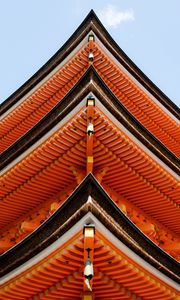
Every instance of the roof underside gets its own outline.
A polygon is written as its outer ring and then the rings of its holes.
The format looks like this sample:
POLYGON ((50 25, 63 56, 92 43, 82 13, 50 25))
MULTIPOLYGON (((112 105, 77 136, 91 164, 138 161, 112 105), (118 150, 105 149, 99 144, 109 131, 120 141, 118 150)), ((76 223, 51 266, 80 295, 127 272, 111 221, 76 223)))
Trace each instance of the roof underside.
POLYGON ((177 282, 179 278, 178 260, 180 256, 179 230, 180 218, 179 210, 180 202, 179 163, 180 149, 179 110, 133 63, 117 45, 109 35, 92 10, 85 20, 61 49, 23 86, 2 104, 2 115, 0 141, 1 163, 2 171, 0 197, 0 253, 5 252, 1 257, 2 274, 4 275, 25 263, 37 254, 48 250, 57 239, 59 244, 57 251, 52 250, 30 268, 5 283, 0 291, 0 299, 81 299, 84 291, 83 274, 86 241, 81 228, 77 230, 77 224, 88 213, 99 220, 94 239, 93 259, 95 274, 92 282, 95 299, 161 299, 178 299, 177 290, 168 284, 168 277, 177 282), (150 264, 151 271, 130 255, 131 250, 150 264), (76 227, 76 231, 65 243, 63 234, 71 232, 76 227), (121 242, 128 247, 126 252, 118 246, 121 242), (158 273, 154 274, 156 269, 160 270, 164 275, 158 273))
MULTIPOLYGON (((77 299, 82 299, 84 277, 83 279, 84 259, 84 239, 81 233, 68 244, 61 247, 52 255, 20 276, 18 279, 12 280, 2 288, 1 299, 24 299, 62 299, 66 300, 77 299)), ((114 300, 137 299, 157 299, 157 297, 163 297, 164 300, 177 299, 177 294, 176 290, 163 283, 159 283, 157 278, 132 261, 123 253, 110 244, 108 240, 101 235, 97 230, 96 232, 94 251, 94 257, 93 262, 94 266, 93 293, 95 299, 110 299, 114 300)))
MULTIPOLYGON (((95 233, 93 262, 94 266, 93 291, 97 300, 106 298, 117 299, 139 299, 148 299, 149 294, 153 300, 163 294, 163 299, 177 299, 177 291, 145 269, 137 261, 132 259, 121 249, 111 243, 111 235, 107 230, 112 231, 116 238, 124 243, 134 251, 156 266, 161 265, 161 270, 177 281, 178 265, 169 257, 154 245, 148 241, 118 209, 103 191, 90 174, 86 179, 70 198, 66 202, 44 225, 39 231, 34 233, 29 239, 25 240, 22 247, 17 247, 13 249, 2 258, 2 270, 7 269, 7 265, 4 260, 9 261, 8 269, 18 265, 42 250, 60 237, 60 244, 55 252, 51 250, 50 254, 17 277, 8 281, 2 286, 1 291, 2 299, 6 299, 7 295, 12 299, 24 299, 23 297, 32 299, 36 296, 41 299, 58 299, 58 297, 64 297, 64 299, 81 299, 83 292, 84 246, 84 238, 82 234, 83 224, 81 231, 77 227, 78 233, 72 233, 64 244, 63 233, 73 230, 73 225, 77 223, 89 211, 99 219, 98 223, 95 222, 95 233), (107 237, 102 232, 102 226, 98 227, 99 221, 106 226, 105 230, 107 237), (102 197, 104 201, 102 205, 98 205, 102 202, 102 197), (91 201, 88 199, 91 194, 91 201), (67 214, 62 213, 66 210, 67 214), (22 288, 26 285, 26 289, 22 288)), ((83 220, 81 224, 88 221, 90 217, 87 217, 87 221, 83 220)))
MULTIPOLYGON (((61 51, 56 54, 43 69, 46 76, 42 82, 38 83, 37 89, 34 87, 32 91, 25 95, 23 101, 17 96, 11 98, 3 105, 9 107, 8 103, 15 103, 17 98, 16 107, 3 117, 1 125, 1 145, 0 151, 4 151, 8 147, 24 134, 46 114, 56 105, 83 74, 88 67, 88 56, 91 49, 94 56, 93 66, 122 104, 156 137, 163 143, 174 153, 179 156, 180 143, 179 145, 180 134, 178 121, 174 118, 167 114, 167 110, 164 111, 162 105, 158 103, 159 97, 154 101, 154 88, 150 93, 144 89, 143 84, 148 79, 142 74, 138 82, 137 75, 138 67, 134 73, 134 66, 129 58, 124 59, 124 54, 120 48, 117 54, 117 51, 115 42, 111 43, 115 48, 109 49, 109 45, 112 40, 108 35, 106 40, 102 39, 102 35, 96 30, 101 28, 101 32, 107 33, 103 27, 92 13, 87 19, 86 30, 80 27, 78 30, 79 34, 72 37, 61 51), (88 31, 92 33, 92 29, 97 36, 92 46, 88 40, 88 31), (70 48, 75 52, 73 58, 68 51, 70 48), (110 57, 116 51, 116 60, 110 57), (82 46, 78 45, 83 42, 82 46), (47 75, 48 69, 50 74, 47 75), (52 68, 53 64, 54 70, 52 68)), ((173 105, 162 93, 161 96, 164 100, 164 105, 169 104, 169 110, 172 111, 173 105)), ((179 117, 178 107, 174 110, 176 117, 179 117)), ((38 75, 32 80, 38 79, 38 75)))
MULTIPOLYGON (((179 250, 175 248, 176 240, 179 233, 179 181, 171 175, 149 155, 144 151, 138 143, 124 132, 122 124, 114 124, 107 115, 106 111, 102 112, 103 107, 98 108, 98 98, 95 103, 93 120, 94 126, 94 134, 93 151, 94 161, 93 172, 109 194, 112 194, 112 198, 121 208, 124 203, 126 208, 125 212, 145 233, 149 232, 151 240, 155 236, 155 242, 157 243, 167 251, 171 253, 174 248, 175 256, 178 260, 179 250), (164 239, 167 234, 169 231, 168 240, 172 239, 172 245, 164 243, 164 239), (150 228, 156 226, 156 233, 152 230, 153 234, 152 237, 150 228), (140 214, 148 214, 141 219, 137 217, 140 214), (157 234, 158 228, 163 226, 163 230, 157 234), (150 217, 149 223, 145 224, 149 218, 150 217)), ((57 193, 63 192, 68 195, 72 188, 74 182, 80 183, 86 174, 87 138, 86 132, 87 122, 87 108, 84 101, 79 103, 79 111, 72 115, 63 125, 55 126, 56 130, 51 129, 48 133, 48 137, 37 147, 13 166, 2 177, 3 187, 1 191, 1 196, 3 200, 0 205, 1 211, 1 231, 6 235, 10 228, 11 223, 13 228, 25 221, 32 220, 36 214, 37 206, 41 206, 45 199, 48 201, 43 213, 40 213, 36 227, 47 218, 49 209, 52 203, 58 199, 60 205, 65 198, 58 198, 57 193), (33 208, 35 215, 29 213, 33 208)), ((81 101, 84 97, 76 93, 76 97, 81 101)), ((13 229, 11 235, 17 234, 13 229)), ((48 118, 53 122, 51 114, 48 118)), ((70 95, 68 98, 71 104, 72 104, 70 95)), ((21 239, 24 237, 21 231, 21 239)), ((13 245, 11 242, 9 247, 13 245)), ((100 93, 100 86, 98 90, 100 93)))

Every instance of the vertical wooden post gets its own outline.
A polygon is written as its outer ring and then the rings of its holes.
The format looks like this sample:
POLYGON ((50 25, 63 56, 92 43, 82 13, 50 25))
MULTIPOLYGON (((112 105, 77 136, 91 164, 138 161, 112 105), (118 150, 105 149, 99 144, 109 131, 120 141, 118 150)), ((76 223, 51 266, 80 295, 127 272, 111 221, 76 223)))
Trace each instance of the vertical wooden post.
POLYGON ((86 147, 87 146, 86 152, 87 158, 87 174, 90 173, 92 173, 93 169, 93 144, 94 126, 93 121, 94 113, 94 109, 95 101, 94 97, 90 96, 87 100, 87 143, 86 147))
POLYGON ((94 300, 95 299, 93 294, 91 293, 84 293, 82 297, 82 300, 94 300))

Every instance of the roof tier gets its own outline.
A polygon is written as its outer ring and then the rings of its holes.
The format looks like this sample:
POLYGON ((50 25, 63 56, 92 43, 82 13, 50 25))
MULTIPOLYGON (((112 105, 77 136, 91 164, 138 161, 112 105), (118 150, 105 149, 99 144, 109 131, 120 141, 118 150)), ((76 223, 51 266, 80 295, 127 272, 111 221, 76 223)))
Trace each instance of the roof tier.
POLYGON ((51 110, 64 96, 69 90, 78 80, 84 73, 88 66, 88 44, 75 54, 74 56, 43 84, 39 85, 41 86, 33 92, 30 93, 29 97, 25 97, 24 101, 23 101, 4 118, 2 119, 1 126, 1 142, 0 151, 2 152, 11 145, 31 128, 51 110))
POLYGON ((11 253, 7 253, 6 258, 9 262, 9 266, 2 264, 2 270, 10 268, 14 265, 18 266, 20 262, 35 255, 40 247, 42 251, 46 248, 45 252, 40 252, 38 259, 33 258, 30 263, 25 264, 19 271, 2 278, 2 285, 0 293, 3 300, 8 294, 9 299, 24 299, 25 297, 31 299, 59 299, 60 296, 66 299, 81 299, 87 292, 83 276, 84 266, 87 256, 87 246, 91 246, 91 252, 90 257, 94 267, 94 276, 91 284, 93 291, 93 295, 98 299, 103 299, 107 297, 111 297, 111 299, 125 299, 131 297, 135 299, 143 299, 150 296, 154 299, 163 295, 163 299, 178 299, 176 284, 171 282, 166 275, 153 274, 153 267, 144 262, 144 258, 153 264, 162 265, 162 271, 166 273, 171 277, 176 278, 177 267, 175 262, 168 263, 166 255, 160 252, 158 248, 147 241, 143 236, 116 207, 95 181, 90 174, 74 193, 68 199, 64 204, 38 232, 24 242, 24 246, 19 249, 14 248, 11 253), (94 234, 88 232, 92 227, 94 234), (139 254, 134 256, 132 250, 139 254), (148 249, 144 253, 144 246, 148 249), (49 229, 47 234, 46 226, 49 229), (175 273, 171 270, 172 266, 175 273), (112 215, 108 214, 112 211, 112 215), (102 199, 104 200, 101 206, 102 199), (137 245, 137 238, 139 241, 137 245))
MULTIPOLYGON (((39 263, 11 280, 1 287, 0 295, 1 299, 15 299, 24 300, 25 298, 32 299, 57 299, 61 298, 66 299, 82 299, 83 293, 83 284, 84 280, 83 276, 84 262, 84 239, 83 235, 79 233, 74 239, 69 240, 67 244, 63 245, 57 250, 39 263)), ((157 297, 163 297, 164 300, 177 299, 177 292, 172 288, 160 281, 154 276, 135 263, 115 247, 96 230, 94 246, 94 256, 93 260, 94 268, 93 289, 93 294, 98 300, 108 298, 113 300, 130 299, 129 297, 133 297, 133 299, 144 299, 147 297, 153 297, 150 299, 157 299, 157 297)))
MULTIPOLYGON (((118 127, 95 105, 93 120, 94 125, 93 150, 93 172, 100 182, 107 187, 107 191, 113 194, 112 198, 137 225, 143 231, 153 240, 167 251, 178 257, 177 240, 176 234, 179 234, 179 181, 171 175, 155 161, 131 138, 123 131, 122 126, 118 127), (164 238, 169 231, 168 239, 164 238), (171 244, 165 240, 172 240, 171 244), (142 218, 137 216, 142 213, 142 218)), ((49 206, 44 208, 44 212, 39 214, 41 217, 36 217, 37 221, 30 232, 40 225, 42 221, 47 218, 51 205, 58 200, 57 207, 62 204, 62 199, 54 195, 72 185, 75 180, 78 185, 86 173, 87 145, 87 136, 86 132, 87 124, 87 108, 81 101, 82 108, 61 127, 53 132, 48 133, 51 136, 26 156, 19 162, 2 176, 3 188, 0 196, 4 199, 1 203, 1 227, 3 231, 7 228, 3 236, 9 232, 9 236, 16 235, 17 238, 12 243, 8 244, 8 248, 24 237, 24 222, 30 222, 35 216, 31 213, 23 217, 30 210, 36 207, 47 199, 49 206), (17 229, 10 230, 8 224, 12 222, 12 228, 16 221, 17 229), (16 234, 20 227, 22 229, 21 234, 16 234)))
POLYGON ((179 279, 179 265, 177 261, 180 257, 179 229, 180 217, 179 211, 180 199, 179 168, 179 110, 133 63, 117 45, 109 35, 92 10, 85 20, 60 50, 26 83, 6 101, 2 105, 2 149, 1 161, 2 171, 0 197, 0 227, 1 231, 0 252, 5 252, 1 257, 1 271, 3 283, 0 293, 2 299, 84 299, 146 299, 178 299, 177 286, 179 279), (94 279, 83 275, 84 269, 91 260, 94 266, 94 279))
MULTIPOLYGON (((107 33, 95 16, 90 14, 86 21, 91 37, 94 29, 94 35, 95 41, 88 41, 88 30, 81 32, 83 29, 78 29, 79 34, 74 34, 61 50, 48 62, 44 68, 45 76, 42 81, 38 82, 29 93, 24 95, 22 99, 18 95, 16 103, 16 97, 8 100, 5 106, 9 107, 8 102, 16 104, 2 116, 1 135, 2 140, 1 145, 1 151, 3 151, 24 134, 58 103, 62 98, 72 87, 82 75, 89 65, 88 61, 89 52, 94 55, 93 65, 105 82, 125 107, 156 137, 169 149, 178 156, 180 156, 179 150, 180 148, 179 142, 180 138, 179 123, 177 118, 178 112, 173 107, 171 102, 164 98, 164 104, 169 107, 169 111, 159 101, 159 97, 154 97, 154 86, 152 93, 145 89, 143 85, 147 78, 141 74, 141 79, 137 78, 138 67, 134 75, 134 66, 127 56, 125 63, 124 52, 120 49, 116 49, 117 46, 109 35, 106 40, 102 41, 102 37, 97 29, 97 22, 105 36, 107 33), (68 53, 70 46, 73 53, 68 53), (47 76, 48 68, 52 71, 47 76), (175 112, 176 118, 171 112, 175 112), (112 46, 109 50, 110 41, 112 46), (116 55, 112 56, 114 51, 116 55)), ((27 83, 27 90, 29 86, 27 83)))

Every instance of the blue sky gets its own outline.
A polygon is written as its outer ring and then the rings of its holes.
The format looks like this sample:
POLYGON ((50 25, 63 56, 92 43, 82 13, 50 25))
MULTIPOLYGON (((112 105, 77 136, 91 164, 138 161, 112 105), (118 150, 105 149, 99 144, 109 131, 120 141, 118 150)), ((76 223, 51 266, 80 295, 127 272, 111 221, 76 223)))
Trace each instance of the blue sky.
POLYGON ((7 97, 23 84, 28 79, 58 50, 74 31, 92 8, 96 13, 107 28, 109 32, 119 45, 126 53, 149 78, 175 103, 180 106, 180 26, 180 0, 153 0, 149 1, 141 0, 91 0, 87 1, 83 0, 31 0, 27 1, 21 0, 9 0, 1 1, 0 18, 0 35, 1 39, 0 56, 0 102, 4 101, 7 97))

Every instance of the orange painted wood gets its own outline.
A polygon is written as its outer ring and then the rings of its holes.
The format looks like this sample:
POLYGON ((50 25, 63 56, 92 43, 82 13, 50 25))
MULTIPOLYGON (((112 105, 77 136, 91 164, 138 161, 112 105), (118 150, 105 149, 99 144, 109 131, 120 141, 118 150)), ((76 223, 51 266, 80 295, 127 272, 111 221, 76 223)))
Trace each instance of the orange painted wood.
MULTIPOLYGON (((0 295, 1 299, 16 299, 23 300, 24 298, 31 299, 44 299, 57 299, 61 298, 70 299, 80 299, 83 295, 83 289, 84 249, 84 239, 81 232, 67 242, 37 264, 32 267, 19 276, 14 278, 2 285, 0 295)), ((96 299, 104 299, 106 298, 116 300, 130 299, 143 299, 148 296, 152 299, 162 299, 167 300, 172 299, 177 299, 178 293, 175 289, 169 286, 144 269, 122 252, 105 237, 100 232, 96 231, 96 236, 94 242, 94 255, 93 260, 94 264, 93 295, 96 299)))

